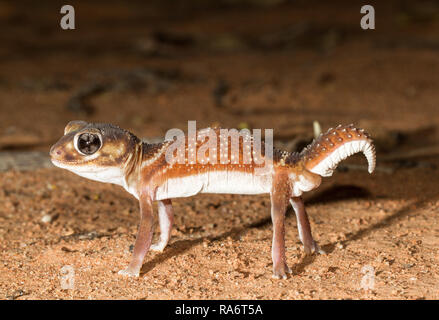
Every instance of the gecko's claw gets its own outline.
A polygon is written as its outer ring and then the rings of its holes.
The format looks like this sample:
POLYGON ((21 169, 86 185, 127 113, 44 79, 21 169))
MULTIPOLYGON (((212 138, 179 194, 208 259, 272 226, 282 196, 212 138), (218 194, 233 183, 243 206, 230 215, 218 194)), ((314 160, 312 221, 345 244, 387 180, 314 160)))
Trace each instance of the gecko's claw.
POLYGON ((310 255, 314 253, 321 254, 326 254, 326 252, 322 249, 320 247, 314 240, 311 246, 305 245, 304 244, 304 248, 305 254, 310 255))
POLYGON ((134 271, 129 268, 121 270, 117 273, 120 275, 127 277, 139 277, 139 273, 141 272, 137 271, 134 271))
POLYGON ((158 243, 154 244, 153 243, 150 247, 150 250, 158 252, 163 252, 167 244, 163 242, 159 241, 158 243))
POLYGON ((292 272, 291 268, 288 267, 286 263, 285 264, 284 262, 283 267, 275 268, 273 269, 273 273, 272 277, 276 279, 281 279, 286 280, 287 278, 287 274, 291 274, 292 272))

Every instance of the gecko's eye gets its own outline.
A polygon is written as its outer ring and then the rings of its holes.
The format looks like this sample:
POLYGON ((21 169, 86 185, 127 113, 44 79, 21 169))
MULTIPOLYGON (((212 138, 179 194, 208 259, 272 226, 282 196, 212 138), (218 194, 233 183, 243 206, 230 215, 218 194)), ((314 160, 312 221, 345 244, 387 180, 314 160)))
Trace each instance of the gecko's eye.
POLYGON ((100 149, 102 143, 100 138, 99 135, 92 133, 83 133, 78 136, 77 141, 76 147, 79 152, 85 155, 90 155, 94 153, 98 150, 100 149))

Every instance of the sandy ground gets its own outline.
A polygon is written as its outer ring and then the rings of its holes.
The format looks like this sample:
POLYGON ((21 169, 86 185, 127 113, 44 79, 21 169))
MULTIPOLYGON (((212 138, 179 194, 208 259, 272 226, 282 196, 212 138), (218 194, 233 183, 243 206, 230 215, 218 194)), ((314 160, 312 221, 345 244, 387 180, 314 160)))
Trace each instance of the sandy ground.
POLYGON ((58 27, 58 5, 42 5, 31 14, 18 4, 0 3, 1 26, 0 43, 0 193, 0 299, 392 299, 439 299, 438 241, 439 177, 437 152, 439 117, 439 59, 439 20, 428 12, 439 12, 434 3, 426 2, 410 7, 395 1, 376 9, 382 16, 375 31, 363 31, 359 26, 359 4, 351 1, 335 6, 300 1, 276 6, 245 8, 207 8, 200 4, 194 8, 149 6, 134 2, 130 7, 111 2, 103 8, 96 4, 80 4, 76 31, 61 31, 58 27), (116 273, 129 263, 138 223, 138 202, 120 187, 92 182, 46 164, 49 147, 60 137, 67 122, 74 119, 114 123, 146 138, 162 137, 169 128, 186 128, 188 120, 197 120, 198 127, 219 124, 223 127, 273 128, 277 146, 285 146, 298 137, 311 138, 313 120, 319 121, 323 129, 352 122, 372 133, 378 148, 378 169, 372 176, 363 170, 365 160, 356 156, 345 162, 349 165, 324 181, 320 188, 305 196, 314 235, 327 254, 306 256, 298 239, 294 212, 288 211, 286 231, 287 261, 294 273, 286 280, 272 280, 270 203, 268 196, 208 195, 174 200, 175 226, 169 246, 161 253, 148 253, 139 279, 124 279, 116 273), (73 273, 73 289, 63 289, 65 265, 73 273), (421 156, 406 156, 421 148, 421 156))

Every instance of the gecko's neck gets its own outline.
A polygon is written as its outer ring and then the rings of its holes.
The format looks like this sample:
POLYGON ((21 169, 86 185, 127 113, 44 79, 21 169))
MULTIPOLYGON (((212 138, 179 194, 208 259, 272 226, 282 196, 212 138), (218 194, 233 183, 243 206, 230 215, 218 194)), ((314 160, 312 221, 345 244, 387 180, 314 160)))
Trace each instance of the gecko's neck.
POLYGON ((124 176, 124 183, 123 187, 137 198, 138 198, 140 183, 140 173, 143 156, 143 143, 139 140, 135 145, 133 149, 128 156, 126 160, 122 169, 124 176))

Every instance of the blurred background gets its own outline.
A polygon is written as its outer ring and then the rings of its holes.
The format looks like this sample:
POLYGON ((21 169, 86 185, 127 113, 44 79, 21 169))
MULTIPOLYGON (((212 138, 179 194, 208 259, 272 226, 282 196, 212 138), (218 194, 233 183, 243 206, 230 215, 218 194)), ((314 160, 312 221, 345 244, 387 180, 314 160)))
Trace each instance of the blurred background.
POLYGON ((0 149, 7 150, 35 149, 45 151, 58 139, 68 121, 75 119, 116 124, 142 137, 156 138, 163 137, 169 128, 187 129, 187 120, 197 120, 199 127, 217 124, 223 127, 273 128, 277 146, 291 149, 289 142, 299 136, 312 138, 312 121, 319 121, 323 130, 341 124, 353 123, 368 130, 377 140, 380 151, 396 150, 409 140, 428 145, 436 136, 435 129, 438 124, 439 40, 439 5, 437 1, 374 1, 366 3, 375 7, 376 30, 363 30, 360 26, 362 1, 239 0, 97 1, 76 1, 69 3, 75 7, 75 30, 62 30, 60 26, 62 1, 27 1, 0 1, 0 149))
POLYGON ((359 298, 438 299, 439 248, 439 197, 437 188, 439 157, 439 1, 344 1, 284 0, 40 1, 0 1, 0 299, 136 298, 269 299, 344 299, 359 298), (230 128, 273 128, 276 147, 295 152, 313 139, 313 122, 318 122, 323 130, 350 122, 369 131, 376 144, 378 164, 373 176, 367 173, 364 159, 357 155, 341 163, 332 179, 324 179, 321 187, 305 196, 314 236, 329 255, 306 256, 298 239, 295 215, 289 210, 286 221, 287 257, 294 274, 287 281, 275 282, 271 277, 270 243, 272 236, 269 196, 207 195, 173 200, 176 216, 171 242, 163 253, 148 253, 140 279, 122 281, 116 274, 129 261, 138 223, 138 201, 121 188, 88 180, 50 165, 48 150, 62 135, 68 121, 79 120, 114 123, 152 141, 160 140, 171 127, 186 130, 188 120, 196 120, 198 128, 214 125, 230 128), (63 265, 73 265, 77 273, 76 290, 62 290, 58 279, 63 265), (362 30, 360 7, 367 4, 375 6, 376 30, 362 30), (61 30, 61 7, 65 4, 74 5, 76 30, 61 30), (366 265, 376 269, 376 284, 372 292, 359 289, 366 265))

